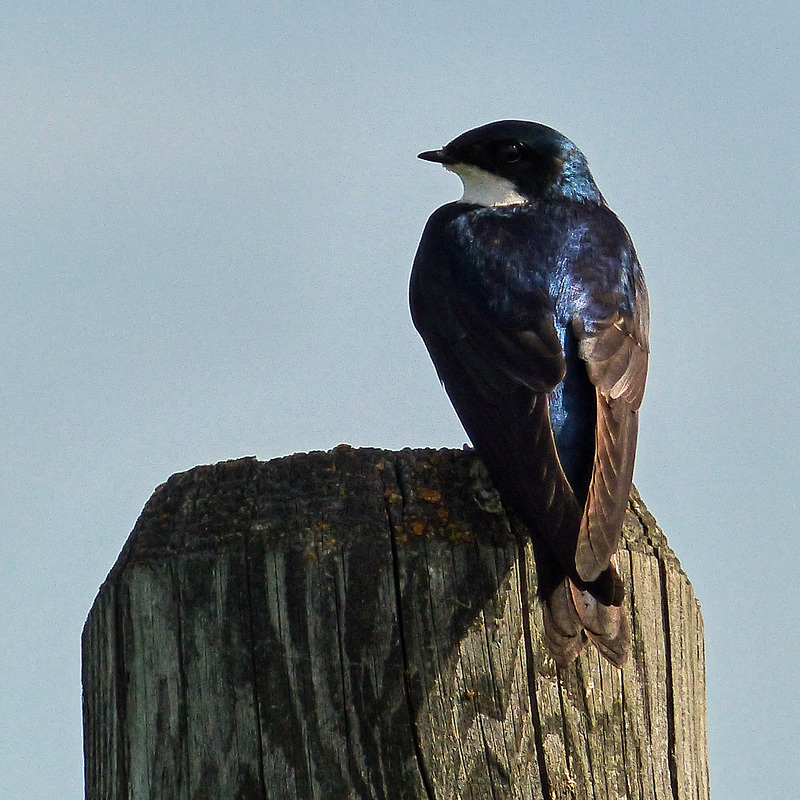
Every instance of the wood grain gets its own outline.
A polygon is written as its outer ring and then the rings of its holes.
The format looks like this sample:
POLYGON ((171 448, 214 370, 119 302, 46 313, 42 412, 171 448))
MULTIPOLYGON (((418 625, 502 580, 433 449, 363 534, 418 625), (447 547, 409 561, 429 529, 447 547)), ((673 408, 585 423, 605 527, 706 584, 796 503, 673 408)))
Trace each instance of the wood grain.
POLYGON ((244 458, 175 475, 155 491, 95 602, 83 633, 83 662, 86 795, 89 800, 134 799, 417 800, 575 798, 706 800, 708 795, 702 619, 691 587, 660 530, 634 490, 625 523, 619 561, 632 622, 633 653, 627 667, 617 671, 588 647, 571 668, 557 669, 541 641, 533 559, 521 524, 507 518, 470 451, 386 451, 341 447, 330 452, 302 454, 264 463, 244 458))

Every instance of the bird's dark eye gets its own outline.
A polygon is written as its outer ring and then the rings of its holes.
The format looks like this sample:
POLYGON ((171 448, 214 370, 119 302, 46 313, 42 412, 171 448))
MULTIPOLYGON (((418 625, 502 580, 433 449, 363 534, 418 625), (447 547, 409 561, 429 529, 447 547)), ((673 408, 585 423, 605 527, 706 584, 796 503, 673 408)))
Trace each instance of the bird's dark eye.
POLYGON ((507 163, 512 163, 518 161, 522 157, 523 151, 523 147, 519 143, 513 142, 507 142, 500 145, 498 149, 498 154, 501 159, 507 163))

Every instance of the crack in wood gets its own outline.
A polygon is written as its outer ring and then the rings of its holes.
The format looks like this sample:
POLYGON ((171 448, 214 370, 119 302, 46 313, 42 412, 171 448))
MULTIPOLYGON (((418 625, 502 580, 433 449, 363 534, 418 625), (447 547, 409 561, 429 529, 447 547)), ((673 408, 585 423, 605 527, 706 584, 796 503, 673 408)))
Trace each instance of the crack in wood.
MULTIPOLYGON (((253 588, 252 572, 254 560, 251 551, 252 528, 244 532, 244 578, 245 582, 244 593, 246 605, 249 641, 250 647, 250 666, 252 677, 252 688, 253 706, 257 711, 256 739, 258 783, 262 800, 268 800, 264 767, 264 739, 261 722, 262 706, 259 690, 259 683, 256 678, 258 669, 257 658, 253 588)), ((248 471, 247 483, 250 487, 253 483, 254 474, 252 469, 248 471)), ((254 515, 256 502, 255 494, 251 498, 251 516, 254 515)))
POLYGON ((531 600, 531 593, 528 578, 524 545, 519 543, 519 568, 523 631, 527 668, 528 691, 531 719, 534 730, 534 740, 543 800, 553 800, 551 785, 544 745, 542 723, 539 711, 536 683, 537 671, 535 667, 530 619, 532 615, 531 600))
POLYGON ((674 800, 679 800, 678 768, 676 758, 675 703, 673 680, 673 668, 671 632, 669 613, 669 600, 667 588, 667 576, 663 561, 659 559, 659 574, 662 605, 662 622, 664 634, 664 645, 667 668, 665 677, 667 709, 667 739, 670 780, 674 800))
POLYGON ((387 514, 389 522, 395 594, 396 610, 403 666, 403 677, 404 691, 415 756, 419 772, 428 800, 436 800, 436 795, 425 760, 417 720, 417 710, 414 709, 410 681, 410 663, 408 655, 404 619, 400 563, 397 538, 398 531, 405 531, 404 513, 407 502, 407 492, 398 463, 393 459, 389 462, 392 466, 396 485, 399 490, 402 500, 398 521, 394 521, 398 515, 393 513, 392 505, 387 501, 387 514))

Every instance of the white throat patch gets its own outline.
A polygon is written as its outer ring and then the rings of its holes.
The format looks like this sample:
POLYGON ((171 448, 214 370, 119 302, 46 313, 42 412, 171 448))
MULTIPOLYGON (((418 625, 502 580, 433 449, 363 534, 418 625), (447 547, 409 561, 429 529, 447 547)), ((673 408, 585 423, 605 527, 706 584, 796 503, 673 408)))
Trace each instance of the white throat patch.
POLYGON ((457 174, 462 181, 465 190, 459 202, 470 203, 483 206, 502 206, 522 204, 526 202, 526 198, 518 192, 513 183, 507 179, 492 174, 475 166, 466 164, 444 165, 448 170, 457 174))

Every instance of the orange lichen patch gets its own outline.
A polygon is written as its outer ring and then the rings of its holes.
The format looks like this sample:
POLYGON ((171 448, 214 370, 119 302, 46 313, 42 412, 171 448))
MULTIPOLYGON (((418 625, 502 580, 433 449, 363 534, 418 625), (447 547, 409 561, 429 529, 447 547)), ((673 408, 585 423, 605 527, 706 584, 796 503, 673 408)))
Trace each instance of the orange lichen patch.
POLYGON ((383 494, 385 501, 391 504, 396 504, 402 502, 402 496, 400 493, 396 492, 389 488, 387 488, 383 494))
POLYGON ((421 487, 416 491, 419 498, 426 502, 437 503, 441 501, 441 494, 439 491, 425 487, 421 487))
POLYGON ((449 519, 451 511, 445 506, 441 506, 436 509, 436 515, 441 523, 446 523, 449 519))
POLYGON ((410 527, 411 527, 411 531, 414 535, 419 536, 424 533, 425 527, 423 523, 419 522, 413 522, 410 527))
POLYGON ((448 532, 450 541, 453 543, 465 543, 470 541, 472 537, 470 532, 467 528, 452 526, 448 532))
POLYGON ((326 531, 330 529, 330 523, 323 521, 317 521, 314 525, 314 529, 318 531, 326 531))
POLYGON ((408 542, 408 538, 402 525, 393 525, 393 531, 395 538, 396 543, 400 545, 404 545, 408 542))

